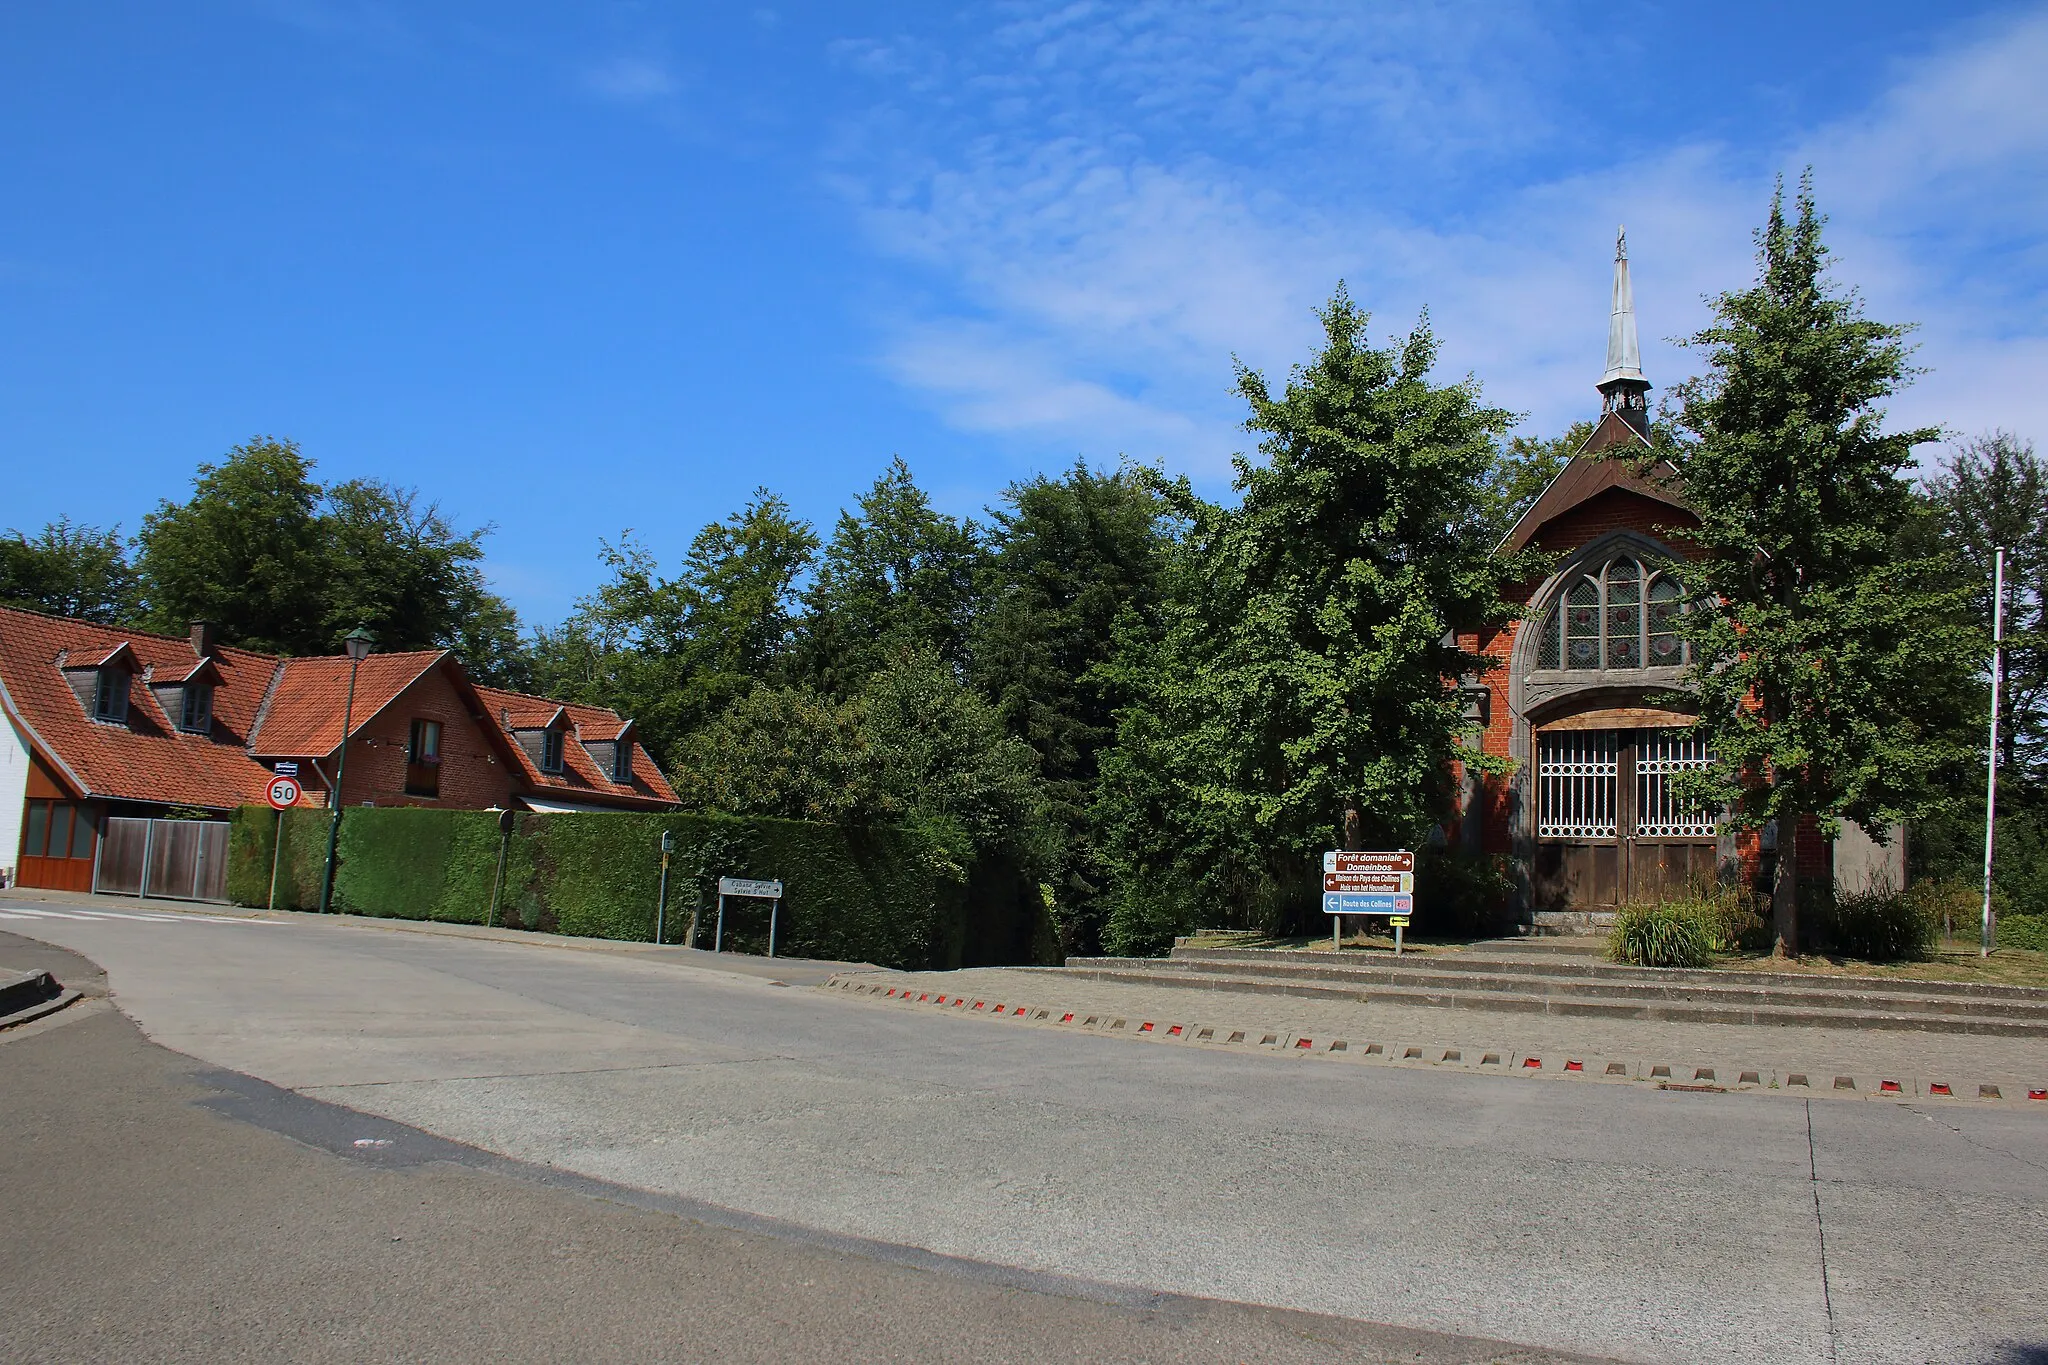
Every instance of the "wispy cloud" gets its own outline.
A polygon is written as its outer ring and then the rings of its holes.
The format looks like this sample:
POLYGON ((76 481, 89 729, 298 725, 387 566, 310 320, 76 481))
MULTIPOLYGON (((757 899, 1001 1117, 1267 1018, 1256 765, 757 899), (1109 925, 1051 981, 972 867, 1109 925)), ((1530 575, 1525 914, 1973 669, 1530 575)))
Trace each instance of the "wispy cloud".
MULTIPOLYGON (((1399 18, 1350 6, 1271 11, 1213 2, 1107 9, 1083 3, 1019 13, 991 44, 959 53, 900 39, 842 44, 839 61, 886 91, 834 149, 833 174, 878 249, 910 269, 921 287, 883 312, 884 366, 958 428, 1103 456, 1122 450, 1214 476, 1245 442, 1229 392, 1230 356, 1282 370, 1313 343, 1312 309, 1342 276, 1387 329, 1405 329, 1426 305, 1450 372, 1477 371, 1494 397, 1549 431, 1589 411, 1605 326, 1608 251, 1616 222, 1629 223, 1641 313, 1651 338, 1689 333, 1706 317, 1701 295, 1745 282, 1773 170, 1815 164, 1842 268, 1881 317, 1920 319, 1927 380, 1898 405, 1901 418, 2044 430, 2048 398, 2018 379, 2047 350, 2048 248, 2041 236, 2048 102, 2036 74, 2048 64, 2048 15, 2036 14, 1975 35, 1907 70, 1866 110, 1768 149, 1672 145, 1562 176, 1528 153, 1556 116, 1539 83, 1545 63, 1511 61, 1549 44, 1528 11, 1503 6, 1479 32, 1466 15, 1424 7, 1399 18)), ((1694 361, 1653 339, 1645 362, 1665 384, 1687 374, 1694 361)))
POLYGON ((602 98, 628 104, 658 103, 671 99, 680 91, 680 82, 664 61, 646 55, 621 55, 584 66, 580 73, 580 82, 585 90, 602 98))

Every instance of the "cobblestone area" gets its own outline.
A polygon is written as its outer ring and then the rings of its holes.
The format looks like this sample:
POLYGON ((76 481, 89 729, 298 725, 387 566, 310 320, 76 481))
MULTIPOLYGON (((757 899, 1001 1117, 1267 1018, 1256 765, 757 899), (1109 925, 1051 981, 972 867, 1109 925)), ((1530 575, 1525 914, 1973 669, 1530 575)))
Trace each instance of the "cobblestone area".
POLYGON ((2028 1091, 2048 1087, 2048 1041, 1871 1029, 1867 1031, 1603 1019, 1320 1000, 1093 980, 1055 969, 987 968, 954 972, 849 974, 836 981, 872 984, 902 991, 967 998, 970 1015, 974 1001, 1010 1007, 1006 1016, 1020 1026, 1080 1028, 1090 1014, 1101 1019, 1094 1030, 1149 1040, 1227 1047, 1232 1033, 1244 1033, 1236 1049, 1263 1049, 1328 1056, 1331 1042, 1344 1041, 1343 1060, 1400 1061, 1411 1047, 1419 1053, 1408 1062, 1478 1069, 1489 1054, 1502 1071, 1519 1070, 1533 1057, 1547 1074, 1576 1059, 1596 1078, 1618 1061, 1632 1080, 1698 1083, 1705 1068, 1714 1083, 1735 1088, 1752 1071, 1757 1088, 1860 1097, 1886 1094, 1884 1081, 1897 1082, 1903 1094, 1936 1094, 1931 1087, 1945 1083, 1954 1099, 1978 1100, 1981 1085, 1996 1085, 2001 1101, 2028 1103, 2028 1091), (1854 1080, 1855 1089, 1836 1089, 1837 1076, 1854 1080), (1798 1074, 1808 1078, 1803 1091, 1791 1082, 1798 1074), (1018 1004, 1033 1008, 1021 1018, 1013 1013, 1018 1004), (1123 1031, 1109 1028, 1117 1017, 1127 1021, 1123 1031))

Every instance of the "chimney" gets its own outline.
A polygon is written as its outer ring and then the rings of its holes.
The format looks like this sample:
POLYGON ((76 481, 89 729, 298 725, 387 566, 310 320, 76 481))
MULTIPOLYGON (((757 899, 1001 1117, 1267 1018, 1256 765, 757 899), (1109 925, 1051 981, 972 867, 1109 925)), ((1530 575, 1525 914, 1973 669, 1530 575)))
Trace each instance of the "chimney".
POLYGON ((213 656, 217 643, 217 629, 213 623, 201 619, 190 622, 190 644, 195 655, 201 659, 213 656))

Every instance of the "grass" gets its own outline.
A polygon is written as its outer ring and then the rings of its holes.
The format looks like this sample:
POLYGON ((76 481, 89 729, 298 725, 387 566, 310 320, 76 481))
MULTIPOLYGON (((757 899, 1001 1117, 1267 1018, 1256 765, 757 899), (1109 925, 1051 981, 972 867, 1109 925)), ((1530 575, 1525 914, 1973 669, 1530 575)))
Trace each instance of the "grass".
POLYGON ((2048 988, 2048 953, 2012 948, 1997 948, 1989 958, 1980 957, 1976 944, 1941 944, 1929 959, 1882 964, 1816 954, 1789 960, 1775 958, 1761 951, 1718 955, 1713 965, 1717 970, 1787 972, 1821 976, 1874 977, 1903 980, 2004 984, 2048 988))
MULTIPOLYGON (((1213 931, 1189 937, 1182 946, 1193 948, 1273 951, 1306 950, 1330 950, 1331 935, 1307 936, 1271 936, 1252 931, 1213 931)), ((1365 934, 1347 933, 1343 939, 1342 950, 1394 953, 1395 941, 1391 934, 1365 934)), ((1420 942, 1411 935, 1404 935, 1402 946, 1404 954, 1444 950, 1446 945, 1435 942, 1420 942)))

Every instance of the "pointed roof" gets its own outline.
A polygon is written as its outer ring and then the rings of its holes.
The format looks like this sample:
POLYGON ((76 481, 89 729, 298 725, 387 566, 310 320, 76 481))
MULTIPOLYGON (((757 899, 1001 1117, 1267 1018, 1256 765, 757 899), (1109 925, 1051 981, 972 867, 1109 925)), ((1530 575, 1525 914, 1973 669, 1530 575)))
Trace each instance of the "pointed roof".
POLYGON ((1606 368, 1598 387, 1603 388, 1618 381, 1631 381, 1649 387, 1641 369, 1639 337, 1635 315, 1624 228, 1618 228, 1617 235, 1606 368))

